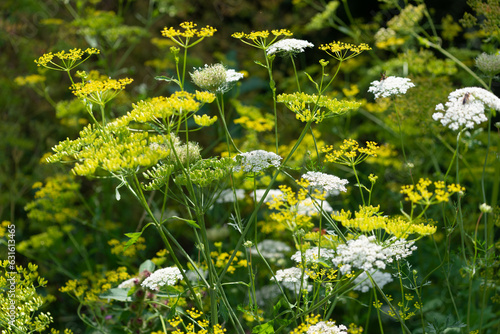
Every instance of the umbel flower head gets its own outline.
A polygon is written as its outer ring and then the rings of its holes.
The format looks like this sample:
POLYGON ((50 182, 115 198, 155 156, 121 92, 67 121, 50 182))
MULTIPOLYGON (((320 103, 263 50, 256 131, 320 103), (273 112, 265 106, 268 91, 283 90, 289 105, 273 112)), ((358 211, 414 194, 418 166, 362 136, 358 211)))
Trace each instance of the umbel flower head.
POLYGON ((464 128, 473 129, 476 124, 480 124, 487 121, 484 110, 486 105, 495 110, 500 110, 500 99, 489 91, 478 87, 469 87, 452 91, 448 97, 448 101, 444 105, 439 103, 436 107, 437 112, 432 115, 434 120, 439 120, 441 124, 448 127, 453 130, 460 130, 464 128))
POLYGON ((280 162, 282 158, 278 155, 272 152, 268 152, 263 150, 256 150, 246 153, 242 153, 235 157, 235 161, 240 161, 240 166, 235 166, 235 171, 239 171, 242 170, 246 172, 258 173, 271 166, 278 167, 280 166, 280 162))
POLYGON ((316 172, 310 171, 305 174, 301 177, 309 181, 309 187, 325 192, 330 195, 338 195, 341 191, 346 192, 347 190, 345 186, 349 181, 345 179, 340 179, 339 177, 321 172, 316 172))
POLYGON ((370 85, 368 92, 374 93, 376 100, 380 97, 387 97, 400 95, 405 93, 409 88, 416 87, 409 78, 405 78, 392 76, 390 76, 381 80, 373 81, 370 85))
POLYGON ((176 285, 177 281, 183 278, 181 272, 177 267, 168 267, 161 269, 157 270, 154 272, 141 283, 142 287, 148 288, 152 290, 159 290, 163 285, 171 286, 176 285))
POLYGON ((348 328, 344 325, 338 325, 338 327, 334 321, 322 321, 309 327, 306 333, 307 334, 347 334, 348 332, 348 328))
POLYGON ((296 39, 292 38, 283 39, 275 43, 268 47, 266 51, 268 55, 278 54, 287 55, 292 55, 304 52, 306 47, 313 47, 313 44, 305 40, 296 39))
POLYGON ((219 64, 212 65, 206 65, 201 68, 195 69, 193 73, 190 73, 192 79, 195 85, 201 88, 209 91, 215 93, 225 93, 231 89, 233 84, 239 80, 243 78, 243 74, 239 73, 232 69, 226 69, 225 65, 219 64))
POLYGON ((480 54, 475 60, 476 62, 476 66, 485 74, 489 76, 494 76, 500 73, 500 52, 494 54, 489 55, 491 54, 484 53, 480 54))

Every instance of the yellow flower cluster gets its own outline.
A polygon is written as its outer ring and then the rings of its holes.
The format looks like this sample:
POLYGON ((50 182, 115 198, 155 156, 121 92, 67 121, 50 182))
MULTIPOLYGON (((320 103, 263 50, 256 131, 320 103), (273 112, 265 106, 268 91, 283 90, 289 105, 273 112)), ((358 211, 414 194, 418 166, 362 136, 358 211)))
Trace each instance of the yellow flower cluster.
POLYGON ((162 36, 169 38, 174 42, 179 45, 186 48, 195 45, 206 37, 212 37, 217 30, 217 29, 207 25, 207 26, 200 29, 196 28, 197 24, 190 22, 184 22, 179 25, 184 30, 175 29, 172 27, 165 27, 161 32, 162 36), (189 44, 189 40, 194 37, 199 38, 193 43, 189 44), (184 38, 185 40, 180 39, 184 38))
POLYGON ((279 187, 283 194, 278 196, 273 195, 273 200, 267 203, 266 203, 271 210, 276 210, 276 212, 271 213, 269 217, 273 222, 272 227, 267 224, 264 227, 263 232, 268 233, 274 231, 279 231, 288 230, 294 232, 302 228, 308 230, 313 227, 312 221, 312 217, 298 212, 298 203, 305 201, 308 197, 308 190, 304 188, 299 189, 297 194, 289 187, 282 185, 279 187))
POLYGON ((48 303, 54 301, 55 297, 51 295, 44 296, 37 292, 37 288, 47 286, 47 280, 39 275, 37 265, 28 262, 28 267, 18 266, 12 269, 10 260, 4 260, 0 262, 0 319, 2 319, 2 333, 26 333, 45 332, 53 321, 53 319, 50 313, 40 312, 41 308, 48 303), (11 318, 8 313, 15 311, 15 318, 11 318), (12 319, 12 322, 6 320, 12 319))
POLYGON ((127 85, 133 82, 133 79, 127 78, 122 79, 92 80, 75 83, 71 88, 72 91, 79 99, 90 102, 100 105, 104 105, 118 95, 125 87, 127 85))
MULTIPOLYGON (((171 116, 186 116, 199 110, 204 103, 211 103, 215 98, 214 94, 207 92, 197 92, 194 94, 183 91, 177 91, 169 97, 162 97, 164 96, 155 97, 149 100, 143 100, 133 105, 133 110, 115 121, 118 126, 127 126, 130 122, 145 123, 154 122, 159 125, 163 124, 159 120, 163 120, 168 123, 171 119, 171 116)), ((176 127, 177 124, 171 124, 170 127, 176 127)))
POLYGON ((170 135, 157 135, 146 132, 134 132, 123 126, 118 128, 115 123, 109 123, 104 129, 90 124, 80 132, 80 138, 73 140, 68 139, 60 143, 52 149, 56 153, 48 158, 48 162, 56 162, 61 161, 69 157, 77 161, 72 171, 77 175, 93 175, 100 169, 116 175, 121 174, 125 175, 132 172, 136 172, 139 167, 147 168, 155 165, 161 160, 170 158, 177 162, 171 153, 171 145, 172 141, 180 160, 195 160, 199 159, 199 148, 195 145, 180 145, 177 137, 170 135))
POLYGON ((322 267, 317 263, 313 263, 310 267, 306 268, 305 273, 306 274, 313 280, 318 283, 321 283, 332 282, 336 281, 338 276, 337 274, 338 270, 331 268, 326 268, 322 267))
MULTIPOLYGON (((219 268, 222 268, 226 266, 231 254, 227 252, 223 252, 219 250, 220 251, 212 251, 210 255, 215 261, 215 266, 219 268)), ((248 264, 246 259, 238 259, 244 255, 241 251, 237 251, 236 255, 233 259, 231 264, 228 268, 227 272, 231 274, 233 274, 236 270, 236 268, 247 267, 248 264)))
POLYGON ((51 223, 55 222, 61 224, 67 223, 78 216, 78 211, 76 204, 79 199, 78 195, 80 188, 80 184, 71 176, 63 174, 46 178, 45 184, 38 182, 32 185, 32 189, 36 190, 34 200, 27 204, 24 209, 28 212, 28 217, 34 222, 51 223))
POLYGON ((200 126, 204 127, 209 126, 213 124, 218 120, 217 116, 211 117, 205 114, 205 115, 200 116, 198 115, 194 115, 193 118, 195 123, 200 126))
POLYGON ((296 114, 296 118, 303 122, 313 121, 317 123, 321 122, 326 118, 330 118, 344 114, 350 111, 358 109, 361 105, 361 102, 351 101, 339 101, 336 99, 331 99, 324 96, 320 96, 313 94, 309 94, 296 92, 292 94, 281 94, 277 96, 277 102, 284 103, 290 110, 296 114))
POLYGON ((379 147, 377 143, 370 141, 366 142, 366 147, 359 147, 359 143, 353 139, 345 139, 338 150, 334 150, 334 146, 326 146, 321 149, 322 153, 327 153, 325 157, 326 161, 340 164, 349 166, 353 166, 358 164, 362 162, 371 156, 376 158, 379 147))
POLYGON ((97 302, 106 303, 106 299, 99 298, 99 295, 131 277, 127 272, 127 267, 120 267, 116 270, 108 271, 103 274, 92 274, 88 272, 83 273, 84 278, 77 280, 68 280, 65 285, 59 289, 60 292, 71 294, 77 298, 81 303, 86 304, 97 302))
POLYGON ((272 40, 268 41, 267 42, 267 38, 271 35, 268 30, 260 31, 255 31, 247 34, 242 32, 233 33, 232 37, 239 39, 244 43, 248 45, 253 46, 265 50, 276 41, 279 37, 283 36, 284 37, 288 37, 293 36, 293 33, 286 29, 281 29, 279 30, 272 30, 271 32, 274 36, 272 40))
POLYGON ((406 219, 402 217, 389 217, 385 216, 379 211, 380 207, 366 206, 360 206, 359 211, 355 212, 353 218, 350 210, 346 211, 342 210, 332 214, 332 218, 342 223, 343 226, 347 228, 356 229, 363 233, 370 232, 380 229, 384 230, 389 234, 396 236, 398 238, 405 238, 411 234, 417 234, 421 236, 430 235, 436 233, 436 227, 431 225, 427 225, 423 223, 415 222, 410 222, 406 219))
POLYGON ((108 245, 112 246, 111 251, 112 254, 121 255, 127 257, 135 257, 137 252, 146 249, 145 240, 143 237, 139 237, 136 242, 135 244, 131 245, 127 248, 126 247, 127 241, 120 242, 120 241, 116 239, 112 239, 108 241, 108 245))
POLYGON ((320 316, 319 314, 315 315, 313 314, 309 315, 309 314, 305 316, 305 321, 292 331, 291 330, 290 334, 301 334, 306 333, 309 328, 313 325, 317 324, 320 320, 320 316))
MULTIPOLYGON (((191 317, 192 322, 186 325, 184 324, 184 320, 178 316, 174 317, 175 318, 169 320, 169 324, 176 329, 170 333, 174 334, 206 334, 210 333, 217 334, 224 334, 227 330, 218 324, 210 328, 210 324, 209 321, 204 319, 200 320, 195 320, 203 315, 203 312, 193 308, 190 310, 185 310, 191 317), (180 327, 184 327, 186 331, 180 330, 179 325, 183 324, 180 327), (195 323, 198 327, 200 328, 196 328, 195 323)), ((165 332, 159 331, 158 334, 162 334, 165 332)))
POLYGON ((62 51, 55 53, 50 52, 43 55, 38 59, 34 61, 37 65, 50 69, 62 71, 68 71, 74 68, 88 59, 91 55, 100 53, 99 49, 92 48, 88 48, 84 51, 77 48, 75 48, 68 51, 62 51), (53 61, 54 58, 58 58, 62 64, 59 64, 53 61), (83 60, 84 54, 86 56, 83 60))
POLYGON ((371 47, 364 43, 357 45, 341 42, 332 42, 332 43, 320 45, 318 49, 325 51, 329 55, 335 59, 339 61, 344 61, 348 59, 352 58, 360 54, 364 51, 371 50, 371 47))
POLYGON ((23 77, 19 76, 14 79, 14 81, 17 85, 22 86, 28 85, 29 86, 33 86, 46 80, 46 77, 41 75, 35 74, 26 76, 23 77))
MULTIPOLYGON (((255 31, 247 34, 242 32, 232 33, 232 37, 239 39, 243 39, 243 38, 251 40, 264 39, 268 38, 270 34, 268 30, 263 30, 265 31, 255 31)), ((272 30, 272 33, 275 37, 284 36, 288 37, 293 36, 293 33, 286 29, 282 29, 280 30, 272 30)))
POLYGON ((450 196, 455 193, 459 193, 465 191, 465 188, 457 184, 451 184, 447 185, 442 181, 437 181, 433 182, 428 179, 421 178, 416 185, 407 185, 403 186, 400 192, 406 195, 405 200, 411 202, 414 204, 430 205, 448 201, 450 196), (430 191, 428 188, 432 183, 434 186, 434 192, 430 191))
POLYGON ((268 114, 264 116, 260 109, 254 106, 244 105, 240 102, 235 100, 232 104, 236 110, 236 111, 241 117, 234 120, 234 124, 239 124, 245 129, 254 132, 261 132, 272 131, 274 124, 274 119, 268 114))

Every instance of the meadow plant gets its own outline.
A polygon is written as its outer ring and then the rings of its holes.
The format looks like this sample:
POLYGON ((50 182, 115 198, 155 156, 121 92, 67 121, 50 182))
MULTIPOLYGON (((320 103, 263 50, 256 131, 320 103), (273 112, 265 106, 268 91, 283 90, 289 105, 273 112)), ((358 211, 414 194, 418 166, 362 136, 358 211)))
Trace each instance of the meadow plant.
MULTIPOLYGON (((266 70, 269 91, 268 116, 264 116, 255 106, 249 107, 236 100, 248 76, 221 63, 196 67, 188 74, 192 47, 213 36, 218 30, 210 26, 199 28, 192 22, 181 23, 179 28, 165 27, 160 33, 169 40, 174 75, 155 78, 172 86, 168 96, 146 97, 131 104, 127 113, 111 113, 113 103, 134 83, 131 78, 92 77, 88 72, 74 70, 100 51, 92 48, 48 53, 36 60, 37 66, 68 73, 71 90, 90 118, 76 139, 67 139, 54 146, 47 162, 71 164, 73 175, 113 181, 115 208, 126 192, 145 213, 140 222, 123 222, 129 230, 122 240, 109 239, 110 254, 120 256, 127 266, 93 269, 84 245, 74 241, 89 268, 59 289, 79 303, 77 314, 88 329, 104 333, 293 333, 360 333, 366 331, 417 333, 442 333, 461 327, 463 333, 493 333, 500 327, 494 307, 498 302, 498 260, 495 249, 498 226, 498 158, 489 152, 499 143, 492 133, 492 119, 500 109, 500 99, 489 90, 497 72, 497 55, 478 55, 476 65, 489 79, 489 86, 480 77, 438 43, 436 28, 431 24, 431 34, 420 25, 431 16, 425 4, 401 6, 389 0, 386 5, 400 11, 375 33, 374 45, 381 49, 398 49, 413 39, 437 51, 485 87, 462 87, 449 94, 446 104, 438 104, 432 114, 413 103, 417 113, 426 113, 426 122, 437 131, 424 131, 426 136, 438 138, 452 156, 449 162, 432 157, 433 166, 415 168, 406 138, 403 101, 418 101, 419 96, 411 96, 422 82, 412 77, 386 76, 365 85, 365 93, 373 93, 375 104, 355 97, 360 91, 356 85, 338 95, 333 88, 341 78, 342 68, 373 52, 369 44, 328 41, 317 48, 328 56, 304 72, 308 85, 303 84, 295 58, 306 57, 315 45, 305 40, 291 38, 294 33, 285 29, 234 33, 232 37, 259 51, 262 58, 255 63, 266 70), (481 170, 461 150, 464 131, 479 128, 488 123, 487 138, 478 144, 487 151, 481 170), (320 134, 336 121, 348 123, 359 112, 390 133, 378 136, 371 132, 339 131, 333 137, 320 134), (278 55, 291 59, 294 87, 279 84, 275 64, 278 55), (395 108, 399 134, 374 113, 368 114, 368 107, 395 108), (217 126, 218 141, 208 150, 193 140, 199 131, 207 131, 217 126), (386 159, 400 150, 406 168, 393 175, 376 166, 387 166, 386 159), (154 241, 162 247, 153 258, 140 258, 140 266, 123 259, 143 256, 147 245, 154 241), (446 300, 427 304, 428 290, 446 294, 446 300), (458 131, 455 150, 446 141, 448 130, 458 131), (289 131, 283 122, 293 122, 296 132, 289 131), (387 142, 399 138, 399 149, 387 142), (219 115, 210 116, 211 103, 219 115), (443 286, 432 287, 434 279, 443 286), (482 197, 477 205, 472 196, 482 197), (466 308, 458 303, 466 298, 466 308)), ((59 185, 50 179, 27 209, 34 220, 54 219, 68 236, 72 236, 68 221, 79 219, 71 192, 80 190, 73 179, 61 177, 59 185), (54 190, 60 193, 58 212, 49 212, 54 190)), ((39 313, 33 320, 42 331, 52 320, 49 314, 39 313)), ((27 273, 28 283, 21 285, 33 292, 33 274, 27 273)), ((18 84, 37 84, 41 78, 23 79, 18 84)), ((311 27, 320 26, 327 19, 318 16, 311 27)), ((342 2, 348 18, 354 25, 346 0, 342 2)), ((345 28, 351 37, 359 37, 352 27, 345 28)))

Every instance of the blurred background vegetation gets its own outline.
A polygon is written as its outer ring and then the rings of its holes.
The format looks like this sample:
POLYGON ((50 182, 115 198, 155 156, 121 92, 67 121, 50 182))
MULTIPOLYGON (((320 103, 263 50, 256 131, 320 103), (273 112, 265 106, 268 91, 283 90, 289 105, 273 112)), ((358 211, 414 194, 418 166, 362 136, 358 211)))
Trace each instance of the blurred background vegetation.
MULTIPOLYGON (((70 83, 65 73, 45 72, 33 62, 45 52, 74 48, 96 47, 102 51, 81 67, 96 76, 102 75, 114 78, 130 77, 135 81, 115 102, 111 111, 116 116, 126 113, 134 102, 150 97, 170 94, 174 87, 153 78, 158 75, 173 76, 174 64, 168 48, 173 45, 159 33, 163 27, 177 27, 180 22, 192 21, 201 26, 210 25, 218 30, 215 37, 205 40, 190 51, 189 67, 219 62, 249 74, 232 94, 244 105, 254 105, 262 114, 271 109, 266 74, 253 60, 262 60, 262 55, 230 36, 234 32, 284 28, 293 31, 294 37, 308 40, 316 46, 338 40, 372 45, 373 50, 344 64, 340 75, 332 88, 334 97, 364 99, 364 107, 349 116, 322 123, 317 129, 323 143, 334 144, 348 137, 386 144, 386 155, 365 167, 364 174, 375 173, 382 179, 377 197, 386 212, 399 212, 399 185, 409 183, 408 169, 404 168, 395 113, 366 93, 369 82, 380 79, 380 73, 411 77, 417 87, 397 102, 402 118, 406 147, 415 177, 441 175, 453 153, 454 135, 442 128, 431 118, 435 105, 446 101, 448 93, 461 86, 480 86, 469 74, 434 49, 425 47, 411 34, 405 35, 402 44, 376 48, 376 32, 399 13, 394 1, 240 0, 135 0, 3 0, 0 5, 0 101, 1 111, 0 134, 0 218, 15 224, 19 263, 36 262, 40 267, 40 273, 49 280, 48 292, 58 299, 56 306, 49 306, 58 326, 83 333, 75 313, 76 305, 57 290, 69 279, 78 278, 81 272, 116 269, 117 264, 136 269, 144 259, 151 258, 161 247, 159 241, 151 238, 127 256, 115 245, 125 240, 122 234, 137 230, 146 218, 143 211, 134 210, 133 199, 125 193, 119 203, 115 198, 115 184, 110 181, 72 178, 65 166, 44 164, 44 158, 51 148, 66 137, 74 138, 87 122, 85 113, 68 88, 70 83)), ((474 58, 481 52, 496 52, 499 39, 500 9, 490 17, 480 9, 480 1, 432 1, 427 4, 435 26, 422 19, 422 28, 428 31, 436 28, 441 38, 440 45, 470 68, 474 68, 474 58), (477 22, 460 22, 466 11, 476 18, 477 22)), ((276 59, 274 76, 280 93, 294 86, 293 73, 286 59, 276 59)), ((220 132, 214 127, 194 134, 207 156, 218 151, 220 132)), ((299 71, 305 70, 313 76, 321 71, 317 61, 328 56, 317 49, 298 56, 299 71)), ((299 121, 281 109, 279 129, 284 138, 295 138, 301 129, 299 121)), ((266 137, 234 124, 231 129, 243 144, 247 138, 259 138, 254 142, 246 142, 245 148, 256 149, 266 145, 266 137)), ((482 160, 481 153, 473 151, 484 139, 484 132, 476 130, 464 136, 469 161, 482 160)), ((478 171, 472 167, 462 175, 465 182, 477 182, 478 171)), ((243 107, 229 100, 231 117, 241 116, 243 107)), ((346 196, 341 205, 350 209, 357 201, 346 196)), ((423 269, 433 266, 425 259, 419 259, 423 269)), ((478 196, 480 190, 472 187, 468 196, 478 196)), ((307 77, 301 76, 303 86, 308 85, 307 77)), ((494 191, 494 184, 489 184, 488 192, 494 191)), ((189 243, 189 236, 182 236, 184 242, 189 243)), ((307 162, 297 161, 297 167, 307 162)), ((492 91, 498 90, 496 82, 492 91)))

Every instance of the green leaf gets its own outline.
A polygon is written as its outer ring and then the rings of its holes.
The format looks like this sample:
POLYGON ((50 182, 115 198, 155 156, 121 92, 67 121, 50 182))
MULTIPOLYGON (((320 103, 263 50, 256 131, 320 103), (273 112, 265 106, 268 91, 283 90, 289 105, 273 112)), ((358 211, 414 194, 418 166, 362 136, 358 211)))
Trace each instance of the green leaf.
POLYGON ((264 64, 259 61, 254 61, 256 64, 261 66, 265 68, 267 68, 267 65, 264 64))
POLYGON ((111 299, 121 301, 132 301, 132 298, 128 296, 129 288, 112 288, 98 296, 103 299, 111 299))
POLYGON ((152 224, 153 223, 148 223, 142 228, 141 232, 137 232, 125 233, 125 237, 126 236, 130 238, 127 242, 124 248, 124 250, 129 249, 127 248, 134 244, 135 244, 139 238, 148 226, 152 224))
POLYGON ((135 244, 141 235, 142 233, 142 231, 140 232, 125 233, 125 237, 126 236, 130 238, 127 242, 124 249, 125 250, 132 245, 135 244))
POLYGON ((185 222, 189 225, 195 228, 200 229, 200 227, 195 221, 182 218, 181 218, 177 216, 173 216, 170 218, 174 218, 185 222))
POLYGON ((274 330, 273 325, 274 321, 270 321, 268 322, 257 326, 252 329, 252 334, 274 334, 274 330))
POLYGON ((167 81, 171 81, 175 80, 175 79, 164 76, 155 76, 154 79, 156 80, 167 81))
POLYGON ((148 270, 149 272, 153 272, 155 269, 155 264, 150 260, 146 260, 140 265, 139 270, 140 273, 144 271, 144 270, 148 270))
POLYGON ((311 82, 315 85, 317 91, 318 90, 319 92, 319 86, 307 72, 304 72, 305 74, 311 82))

